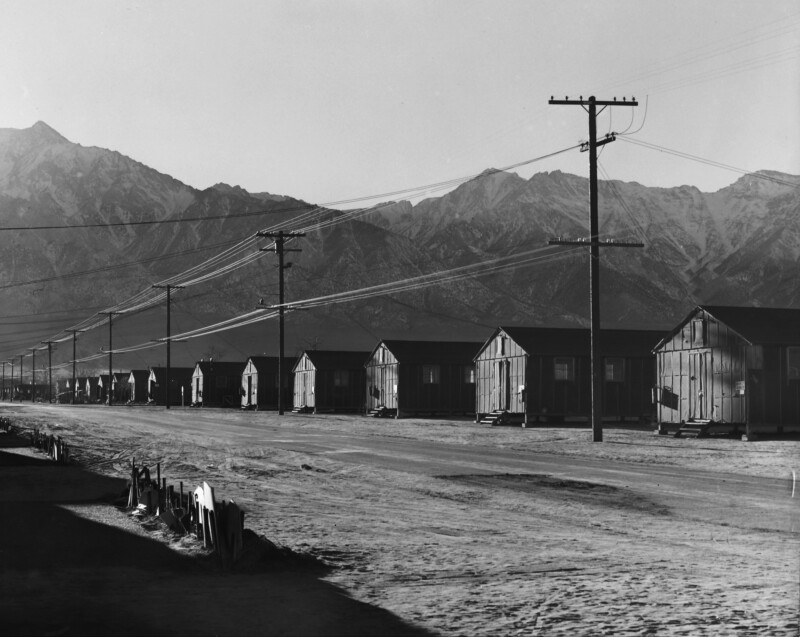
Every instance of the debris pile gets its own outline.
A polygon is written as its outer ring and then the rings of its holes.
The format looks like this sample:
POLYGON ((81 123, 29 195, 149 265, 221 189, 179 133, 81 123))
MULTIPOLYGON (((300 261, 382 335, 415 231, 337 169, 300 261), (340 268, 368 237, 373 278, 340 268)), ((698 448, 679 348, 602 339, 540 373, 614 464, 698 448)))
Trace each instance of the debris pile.
POLYGON ((233 565, 241 558, 243 546, 244 513, 234 501, 216 500, 213 488, 205 482, 190 492, 184 493, 184 484, 180 481, 178 493, 161 475, 160 462, 156 467, 156 477, 154 481, 148 466, 138 467, 132 458, 127 508, 141 515, 156 515, 174 532, 181 535, 192 534, 208 548, 212 549, 226 568, 233 565))
POLYGON ((48 454, 52 459, 59 463, 65 464, 69 464, 69 448, 66 442, 62 440, 61 436, 58 436, 41 432, 37 427, 30 432, 31 442, 32 445, 48 454))

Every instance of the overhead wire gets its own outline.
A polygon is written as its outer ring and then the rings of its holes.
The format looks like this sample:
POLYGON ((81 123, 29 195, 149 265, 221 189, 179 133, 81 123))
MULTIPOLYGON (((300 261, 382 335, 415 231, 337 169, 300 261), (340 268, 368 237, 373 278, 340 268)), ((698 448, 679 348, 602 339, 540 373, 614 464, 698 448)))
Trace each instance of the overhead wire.
MULTIPOLYGON (((516 255, 499 257, 474 264, 412 277, 402 280, 295 302, 284 305, 285 311, 294 311, 298 309, 318 307, 325 305, 366 299, 384 295, 414 290, 527 266, 538 262, 542 263, 566 258, 576 251, 584 250, 582 246, 566 250, 553 251, 552 247, 539 248, 516 255), (539 254, 550 249, 550 254, 539 254)), ((276 305, 261 310, 251 311, 216 323, 149 342, 112 350, 111 354, 123 354, 159 346, 169 341, 186 340, 206 336, 272 319, 280 315, 276 305)), ((78 364, 108 355, 108 350, 77 360, 78 364)))
POLYGON ((647 235, 634 214, 623 197, 616 184, 610 177, 602 164, 598 160, 598 168, 605 179, 604 183, 607 184, 615 198, 619 203, 630 223, 634 233, 643 243, 647 243, 647 235))
POLYGON ((789 16, 760 25, 752 27, 717 40, 690 49, 667 59, 645 67, 635 74, 619 80, 613 79, 605 87, 612 88, 633 84, 655 76, 678 70, 690 65, 696 65, 723 56, 728 56, 736 51, 742 50, 764 42, 776 41, 781 35, 788 35, 798 28, 798 19, 800 13, 796 13, 789 16), (769 29, 778 23, 778 28, 769 29))
POLYGON ((755 59, 731 63, 721 68, 711 69, 650 86, 648 88, 648 93, 662 93, 691 86, 709 81, 723 79, 740 73, 760 69, 775 64, 791 61, 800 55, 800 46, 795 46, 779 51, 765 54, 755 59))
POLYGON ((796 188, 800 187, 800 183, 792 182, 787 180, 757 172, 754 172, 741 168, 694 155, 635 138, 626 135, 619 137, 622 141, 660 152, 671 154, 675 156, 730 171, 752 176, 756 178, 791 187, 796 188))
MULTIPOLYGON (((206 282, 245 266, 262 257, 265 253, 260 250, 240 256, 236 254, 251 249, 257 239, 257 234, 249 235, 221 253, 178 274, 160 281, 157 285, 170 285, 185 287, 206 282), (225 264, 225 259, 236 259, 225 264)), ((71 336, 65 333, 77 330, 88 330, 103 326, 108 322, 107 314, 128 314, 145 310, 158 304, 165 299, 166 293, 148 288, 54 335, 51 340, 59 342, 66 340, 71 336)), ((378 209, 374 206, 350 211, 325 211, 318 206, 298 216, 302 220, 310 220, 321 213, 333 214, 331 218, 302 226, 303 232, 326 228, 378 209)), ((450 187, 484 176, 486 172, 475 175, 452 179, 392 193, 402 192, 406 194, 450 187)), ((515 163, 488 173, 508 170, 552 157, 573 149, 580 145, 575 145, 540 156, 515 163)), ((298 218, 294 218, 275 224, 271 229, 278 229, 296 226, 298 218)), ((348 201, 365 201, 376 196, 352 199, 348 201)), ((384 203, 377 207, 383 207, 392 204, 384 203)))

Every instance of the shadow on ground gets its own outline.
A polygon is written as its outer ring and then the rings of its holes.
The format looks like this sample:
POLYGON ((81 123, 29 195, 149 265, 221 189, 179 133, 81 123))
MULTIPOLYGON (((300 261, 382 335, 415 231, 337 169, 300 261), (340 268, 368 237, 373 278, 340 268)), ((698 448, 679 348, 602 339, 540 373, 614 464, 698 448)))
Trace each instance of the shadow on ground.
POLYGON ((126 486, 124 481, 100 476, 73 466, 59 465, 26 447, 24 441, 11 434, 0 435, 0 439, 0 504, 4 510, 0 530, 0 613, 3 634, 36 635, 143 635, 180 634, 207 635, 397 635, 422 636, 432 634, 410 625, 385 610, 351 599, 344 591, 320 579, 320 567, 309 560, 291 560, 284 554, 276 557, 275 568, 269 568, 269 555, 261 554, 259 567, 232 573, 222 571, 208 561, 184 556, 150 537, 125 514, 110 504, 126 486))

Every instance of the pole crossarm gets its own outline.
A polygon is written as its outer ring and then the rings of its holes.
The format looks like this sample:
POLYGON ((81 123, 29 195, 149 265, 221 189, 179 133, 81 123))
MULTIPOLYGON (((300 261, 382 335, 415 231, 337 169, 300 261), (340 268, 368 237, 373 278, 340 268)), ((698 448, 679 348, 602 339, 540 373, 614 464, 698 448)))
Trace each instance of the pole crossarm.
MULTIPOLYGON (((633 97, 629 100, 623 96, 621 101, 616 99, 616 97, 611 100, 593 100, 594 106, 638 106, 638 101, 633 97)), ((552 95, 548 103, 549 105, 574 105, 589 106, 593 98, 591 97, 585 100, 580 95, 579 99, 571 99, 567 96, 564 100, 560 100, 554 99, 552 95)))
POLYGON ((594 243, 601 247, 643 248, 645 243, 637 242, 632 242, 612 240, 611 239, 603 240, 597 240, 593 242, 590 238, 566 239, 558 237, 548 240, 548 245, 590 245, 594 243))
MULTIPOLYGON (((598 147, 616 141, 616 135, 613 133, 608 133, 605 138, 599 141, 596 141, 595 146, 598 147)), ((587 141, 588 142, 582 142, 580 146, 580 152, 589 152, 591 144, 587 141)))
POLYGON ((283 238, 305 237, 307 233, 296 231, 279 231, 275 232, 269 231, 258 231, 255 236, 272 238, 276 239, 283 238))

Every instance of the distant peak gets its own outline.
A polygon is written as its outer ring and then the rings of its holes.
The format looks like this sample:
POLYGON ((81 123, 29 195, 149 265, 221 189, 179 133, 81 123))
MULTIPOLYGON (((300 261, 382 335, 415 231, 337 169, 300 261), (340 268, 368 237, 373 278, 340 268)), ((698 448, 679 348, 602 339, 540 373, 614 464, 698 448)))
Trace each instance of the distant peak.
POLYGON ((498 175, 505 178, 518 177, 516 173, 509 172, 504 170, 493 168, 488 168, 481 172, 478 176, 479 178, 494 175, 498 175))
POLYGON ((29 130, 32 133, 36 135, 36 137, 42 140, 52 142, 67 142, 69 141, 54 129, 44 122, 40 120, 35 123, 29 130))
POLYGON ((240 186, 236 185, 230 185, 223 182, 220 182, 210 187, 215 190, 226 193, 250 194, 240 186))

